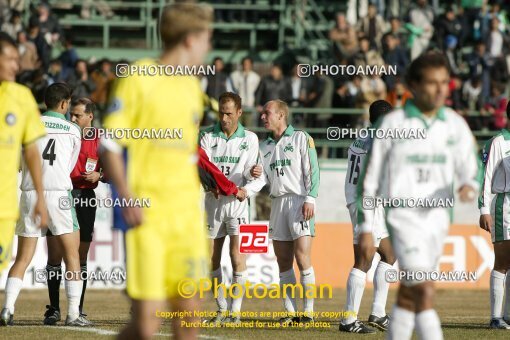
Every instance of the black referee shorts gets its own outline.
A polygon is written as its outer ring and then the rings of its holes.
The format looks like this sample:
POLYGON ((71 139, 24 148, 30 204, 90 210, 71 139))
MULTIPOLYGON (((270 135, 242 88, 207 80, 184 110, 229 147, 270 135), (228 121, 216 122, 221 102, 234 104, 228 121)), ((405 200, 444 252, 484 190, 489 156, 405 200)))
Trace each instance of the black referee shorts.
POLYGON ((95 198, 95 193, 93 189, 72 189, 72 195, 76 202, 75 209, 80 230, 80 242, 91 242, 92 240, 94 228, 96 213, 96 204, 94 204, 95 198), (82 204, 82 202, 88 202, 88 204, 82 204), (80 200, 75 200, 78 198, 80 200))

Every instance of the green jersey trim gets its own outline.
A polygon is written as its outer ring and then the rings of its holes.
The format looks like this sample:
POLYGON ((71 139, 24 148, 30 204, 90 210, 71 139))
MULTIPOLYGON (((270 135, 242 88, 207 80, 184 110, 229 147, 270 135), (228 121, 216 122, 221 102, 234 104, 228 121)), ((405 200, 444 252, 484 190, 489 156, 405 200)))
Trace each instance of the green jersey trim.
POLYGON ((213 137, 219 137, 224 139, 227 141, 231 139, 233 139, 237 137, 242 138, 246 136, 245 130, 244 126, 240 123, 238 123, 238 126, 236 130, 233 135, 228 138, 227 137, 222 130, 220 122, 217 122, 214 126, 212 131, 213 135, 213 137))

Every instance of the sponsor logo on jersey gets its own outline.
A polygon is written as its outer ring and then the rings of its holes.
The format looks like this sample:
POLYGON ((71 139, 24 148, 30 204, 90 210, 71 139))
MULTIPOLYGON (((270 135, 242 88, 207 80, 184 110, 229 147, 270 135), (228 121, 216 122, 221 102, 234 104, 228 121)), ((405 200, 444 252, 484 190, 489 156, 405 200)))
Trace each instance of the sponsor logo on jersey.
POLYGON ((110 105, 108 106, 107 113, 112 113, 120 110, 122 106, 122 103, 120 99, 118 98, 114 98, 110 105))
POLYGON ((244 143, 240 145, 239 149, 242 151, 243 150, 247 150, 249 149, 248 144, 249 143, 245 142, 244 143))
POLYGON ((270 170, 274 170, 275 167, 287 166, 291 166, 291 160, 289 159, 283 159, 281 160, 277 160, 273 163, 270 164, 270 170))
POLYGON ((213 157, 213 162, 216 163, 239 163, 240 159, 240 157, 228 156, 217 156, 213 157))
POLYGON ((16 121, 16 117, 13 113, 9 112, 5 117, 5 121, 7 125, 11 126, 15 125, 16 121))
POLYGON ((292 146, 290 142, 287 146, 286 145, 283 151, 285 152, 288 151, 293 152, 294 150, 293 144, 292 146))
POLYGON ((270 154, 271 156, 271 152, 270 151, 266 153, 263 157, 265 158, 269 156, 270 154))

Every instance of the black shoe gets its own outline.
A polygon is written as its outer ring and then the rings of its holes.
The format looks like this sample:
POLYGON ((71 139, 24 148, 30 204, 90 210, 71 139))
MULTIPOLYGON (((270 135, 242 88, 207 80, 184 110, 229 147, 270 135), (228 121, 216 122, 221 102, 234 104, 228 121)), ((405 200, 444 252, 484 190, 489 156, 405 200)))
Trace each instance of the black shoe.
POLYGON ((293 326, 291 325, 298 325, 300 321, 300 319, 299 317, 295 317, 287 316, 288 317, 284 317, 278 320, 281 325, 293 326))
POLYGON ((60 310, 53 307, 49 305, 46 305, 47 310, 44 315, 45 316, 44 321, 44 325, 56 325, 57 322, 61 320, 61 317, 60 310))
POLYGON ((352 333, 361 333, 366 334, 375 333, 375 330, 366 326, 365 324, 358 320, 357 320, 352 323, 345 325, 341 324, 340 322, 339 329, 340 331, 352 333))
POLYGON ((383 331, 387 331, 389 326, 390 318, 387 314, 383 317, 378 317, 374 315, 370 315, 368 320, 368 324, 373 327, 377 328, 383 331))
POLYGON ((314 319, 312 317, 304 316, 300 318, 300 323, 305 324, 307 324, 314 323, 314 319))

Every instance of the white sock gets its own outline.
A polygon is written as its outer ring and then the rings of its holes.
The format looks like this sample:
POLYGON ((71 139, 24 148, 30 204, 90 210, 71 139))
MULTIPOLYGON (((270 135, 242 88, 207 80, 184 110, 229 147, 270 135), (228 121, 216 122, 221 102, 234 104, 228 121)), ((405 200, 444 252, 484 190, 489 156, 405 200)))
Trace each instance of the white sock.
POLYGON ((386 338, 388 340, 404 340, 411 339, 412 334, 415 324, 415 313, 402 308, 396 305, 394 305, 391 316, 392 318, 389 324, 388 332, 386 338))
MULTIPOLYGON (((415 325, 417 334, 419 339, 426 340, 428 339, 433 340, 443 340, 443 335, 440 320, 438 315, 434 309, 430 309, 417 313, 415 319, 415 325)), ((391 321, 394 322, 394 320, 391 321)))
POLYGON ((4 308, 5 308, 9 309, 10 313, 14 315, 15 308, 14 306, 20 291, 21 291, 23 284, 23 280, 19 278, 13 277, 8 277, 7 282, 6 280, 5 295, 5 301, 4 308))
POLYGON ((242 271, 244 272, 234 272, 233 277, 233 284, 238 284, 241 286, 240 290, 237 286, 233 291, 233 295, 236 296, 242 295, 238 298, 234 299, 232 299, 232 304, 231 309, 233 317, 234 316, 238 316, 240 311, 241 311, 241 307, 246 288, 245 284, 246 282, 246 271, 242 271))
POLYGON ((79 280, 78 281, 66 280, 65 283, 65 288, 68 301, 68 317, 72 320, 79 316, 79 306, 82 290, 83 285, 83 281, 79 280))
POLYGON ((373 282, 374 286, 374 298, 372 306, 372 310, 371 314, 379 317, 383 317, 386 315, 385 308, 389 287, 389 283, 386 279, 386 270, 394 268, 391 265, 382 261, 379 261, 374 274, 374 278, 373 282))
POLYGON ((303 299, 304 301, 304 311, 306 316, 313 317, 313 313, 314 297, 308 299, 307 294, 311 296, 315 295, 315 276, 313 266, 307 269, 300 272, 300 282, 303 287, 303 291, 304 295, 303 299))
POLYGON ((284 306, 285 310, 289 313, 293 313, 297 312, 296 301, 295 297, 292 296, 294 291, 294 295, 297 290, 293 290, 293 285, 295 288, 296 280, 295 274, 293 269, 288 270, 288 271, 280 273, 279 278, 280 276, 280 285, 282 290, 284 289, 283 285, 287 284, 291 284, 291 286, 285 287, 285 292, 282 291, 282 294, 284 294, 284 306))
POLYGON ((492 270, 490 280, 490 291, 491 313, 491 318, 494 319, 502 318, 503 310, 503 305, 504 287, 506 275, 497 271, 492 270))
POLYGON ((505 302, 505 308, 504 317, 506 320, 510 320, 510 270, 507 270, 506 276, 505 289, 506 287, 505 302))
MULTIPOLYGON (((227 301, 225 297, 225 293, 223 288, 221 288, 213 287, 215 292, 217 296, 216 299, 217 306, 219 311, 223 312, 227 311, 227 301)), ((211 275, 214 287, 215 283, 216 281, 218 285, 222 283, 223 283, 222 276, 222 270, 221 265, 220 267, 213 271, 212 271, 211 275)))
POLYGON ((366 273, 356 268, 352 268, 347 281, 347 298, 344 312, 346 313, 345 318, 341 322, 345 325, 352 323, 357 320, 357 317, 366 282, 366 273))

